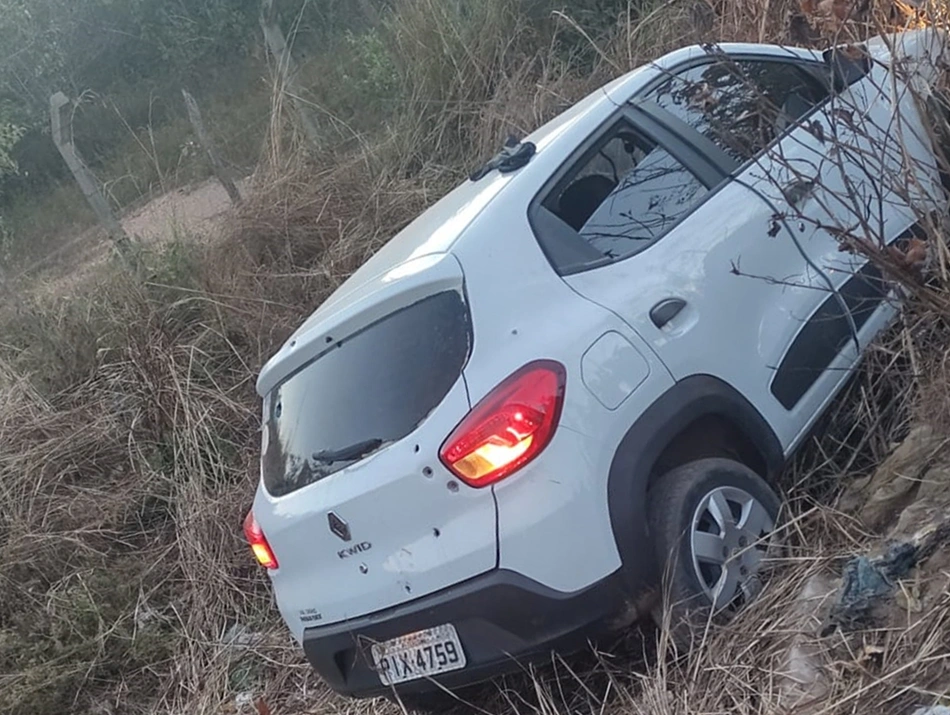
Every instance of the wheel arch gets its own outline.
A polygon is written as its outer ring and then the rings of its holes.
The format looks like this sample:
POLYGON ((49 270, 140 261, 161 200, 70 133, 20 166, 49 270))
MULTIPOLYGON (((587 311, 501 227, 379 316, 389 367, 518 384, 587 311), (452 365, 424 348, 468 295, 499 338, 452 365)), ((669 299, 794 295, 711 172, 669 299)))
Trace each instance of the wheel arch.
POLYGON ((650 485, 669 469, 692 460, 712 456, 726 456, 744 463, 772 483, 784 465, 784 455, 780 441, 756 408, 734 388, 716 377, 698 374, 679 381, 650 406, 633 424, 622 439, 612 461, 608 478, 608 506, 612 529, 622 563, 623 581, 631 596, 637 600, 656 587, 659 581, 660 568, 652 549, 642 545, 652 543, 646 511, 647 492, 650 485), (726 444, 709 438, 708 429, 713 424, 724 437, 726 444))

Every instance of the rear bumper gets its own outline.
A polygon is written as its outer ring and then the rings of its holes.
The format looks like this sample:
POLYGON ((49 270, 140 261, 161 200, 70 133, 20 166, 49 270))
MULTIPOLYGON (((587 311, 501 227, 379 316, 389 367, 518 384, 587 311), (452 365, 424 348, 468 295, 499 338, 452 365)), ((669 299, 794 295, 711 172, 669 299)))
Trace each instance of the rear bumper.
POLYGON ((338 624, 304 630, 303 647, 310 663, 335 692, 354 697, 373 697, 391 692, 391 688, 383 685, 373 668, 370 653, 371 644, 449 622, 455 626, 467 658, 467 667, 439 676, 434 681, 424 679, 397 685, 399 692, 409 694, 470 685, 518 668, 536 658, 546 658, 552 650, 567 652, 583 647, 588 639, 610 630, 612 621, 630 609, 617 573, 578 592, 567 594, 554 591, 512 571, 496 570, 412 602, 367 616, 338 624))

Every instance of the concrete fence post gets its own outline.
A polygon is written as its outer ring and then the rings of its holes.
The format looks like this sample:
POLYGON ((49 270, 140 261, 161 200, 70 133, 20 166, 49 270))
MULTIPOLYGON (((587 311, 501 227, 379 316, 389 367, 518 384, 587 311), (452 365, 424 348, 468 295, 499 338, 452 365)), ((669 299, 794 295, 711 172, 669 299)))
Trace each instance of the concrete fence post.
POLYGON ((71 102, 63 92, 55 92, 50 99, 52 138, 62 156, 101 225, 105 228, 110 238, 123 256, 128 257, 131 251, 131 244, 120 223, 114 214, 110 205, 102 193, 98 182, 76 149, 73 140, 70 118, 67 116, 71 102))
POLYGON ((208 156, 217 179, 225 189, 232 203, 237 206, 241 201, 241 196, 239 190, 230 176, 220 157, 215 144, 205 127, 198 105, 193 96, 183 88, 182 92, 189 119, 196 133, 199 142, 208 156))
POLYGON ((280 91, 290 97, 294 105, 303 132, 312 145, 317 146, 319 139, 317 127, 310 109, 302 98, 296 81, 297 67, 277 19, 275 0, 261 0, 261 10, 260 23, 267 46, 277 65, 277 75, 280 91))

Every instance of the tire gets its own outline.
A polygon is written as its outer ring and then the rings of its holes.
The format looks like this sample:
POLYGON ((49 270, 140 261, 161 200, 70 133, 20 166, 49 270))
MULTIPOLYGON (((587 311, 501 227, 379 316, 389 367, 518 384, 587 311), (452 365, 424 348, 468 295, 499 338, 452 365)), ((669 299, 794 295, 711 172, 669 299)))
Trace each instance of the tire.
POLYGON ((678 651, 687 652, 701 638, 710 618, 726 617, 752 599, 761 589, 761 562, 766 553, 773 554, 776 547, 772 535, 781 506, 781 499, 764 480, 743 464, 728 459, 711 458, 700 460, 675 468, 660 478, 648 494, 648 516, 658 563, 663 567, 662 596, 652 615, 678 651))

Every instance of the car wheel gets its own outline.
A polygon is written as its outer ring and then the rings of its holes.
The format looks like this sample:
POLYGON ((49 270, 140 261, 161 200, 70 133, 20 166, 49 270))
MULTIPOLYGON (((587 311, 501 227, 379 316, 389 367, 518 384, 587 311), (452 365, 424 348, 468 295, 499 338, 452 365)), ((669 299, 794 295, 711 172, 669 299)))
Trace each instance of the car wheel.
POLYGON ((762 587, 761 567, 764 557, 777 549, 773 533, 782 501, 765 481, 746 466, 728 459, 710 458, 686 464, 667 473, 651 488, 648 499, 649 519, 659 564, 663 567, 662 597, 653 614, 660 626, 668 625, 672 643, 680 650, 688 650, 696 635, 701 635, 710 617, 730 614, 758 595, 762 587))

